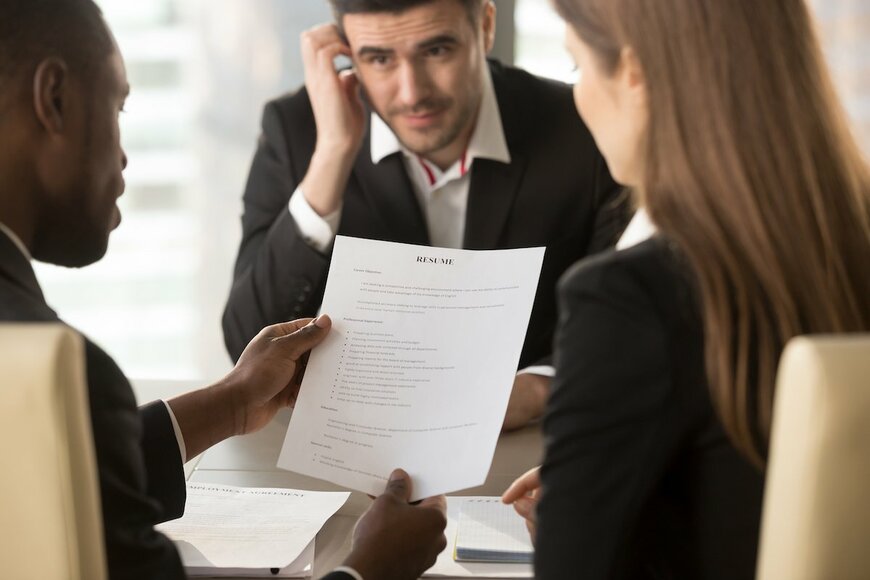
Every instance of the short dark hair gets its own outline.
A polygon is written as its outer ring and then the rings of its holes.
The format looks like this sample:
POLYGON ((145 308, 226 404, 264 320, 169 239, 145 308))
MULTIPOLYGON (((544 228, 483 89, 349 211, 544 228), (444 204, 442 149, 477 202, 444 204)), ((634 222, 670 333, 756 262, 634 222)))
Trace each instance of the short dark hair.
MULTIPOLYGON (((397 14, 418 6, 430 3, 437 0, 329 0, 332 7, 336 22, 341 30, 343 30, 342 22, 344 16, 348 14, 371 13, 390 13, 397 14)), ((479 20, 481 6, 488 0, 453 0, 464 6, 467 12, 470 22, 475 25, 479 20)))
POLYGON ((100 8, 91 0, 0 0, 0 92, 7 92, 6 84, 22 73, 32 73, 42 60, 52 57, 61 58, 78 73, 87 74, 100 57, 110 55, 115 43, 104 21, 100 8))

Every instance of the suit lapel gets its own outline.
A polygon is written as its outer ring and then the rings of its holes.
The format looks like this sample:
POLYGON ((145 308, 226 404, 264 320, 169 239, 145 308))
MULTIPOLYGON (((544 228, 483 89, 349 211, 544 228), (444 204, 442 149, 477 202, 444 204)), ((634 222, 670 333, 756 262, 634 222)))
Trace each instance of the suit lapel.
POLYGON ((401 154, 393 154, 383 159, 376 165, 372 163, 369 144, 371 136, 366 136, 363 149, 356 159, 354 174, 366 199, 375 212, 383 221, 393 241, 422 245, 430 245, 428 227, 401 158, 401 154))
POLYGON ((503 74, 499 63, 491 62, 492 79, 506 140, 511 158, 511 164, 506 164, 486 159, 476 159, 472 167, 465 227, 464 249, 490 249, 498 247, 501 235, 511 212, 527 166, 527 157, 522 146, 525 127, 521 111, 519 111, 508 87, 504 86, 503 74))
POLYGON ((44 303, 45 300, 32 267, 30 263, 8 236, 0 232, 0 275, 18 286, 28 294, 44 303))
POLYGON ((519 189, 526 166, 526 159, 511 151, 511 161, 509 165, 486 159, 475 159, 472 171, 466 218, 464 249, 491 249, 497 247, 519 189))

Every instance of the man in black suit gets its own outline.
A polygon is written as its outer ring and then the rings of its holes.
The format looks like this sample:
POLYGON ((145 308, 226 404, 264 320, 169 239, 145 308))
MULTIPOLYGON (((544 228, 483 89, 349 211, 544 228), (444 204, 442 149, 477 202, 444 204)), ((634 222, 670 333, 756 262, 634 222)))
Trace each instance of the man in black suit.
MULTIPOLYGON (((48 323, 60 321, 46 303, 31 266, 31 259, 77 268, 101 259, 107 248, 109 234, 121 221, 116 201, 125 188, 122 173, 127 161, 119 140, 118 115, 129 91, 123 59, 93 0, 0 0, 0 321, 48 323)), ((182 515, 186 497, 181 455, 194 456, 227 437, 256 431, 268 423, 278 410, 292 403, 299 388, 300 359, 326 336, 331 322, 325 315, 315 319, 276 324, 260 332, 245 349, 232 373, 212 386, 138 409, 129 382, 111 358, 92 342, 86 341, 86 362, 91 418, 98 465, 109 573, 112 579, 172 580, 185 576, 172 542, 154 530, 154 524, 182 515)), ((346 570, 333 572, 329 578, 416 578, 445 546, 443 498, 410 507, 410 481, 405 473, 396 471, 384 493, 360 521, 346 570)))
POLYGON ((556 318, 555 285, 560 274, 579 258, 612 245, 626 220, 617 189, 587 129, 576 116, 570 88, 485 59, 495 34, 495 5, 487 0, 331 0, 338 22, 306 31, 301 40, 307 87, 270 103, 265 108, 262 134, 244 196, 243 234, 232 289, 223 318, 225 341, 233 359, 261 326, 289 317, 315 315, 322 300, 335 234, 415 244, 475 249, 547 246, 547 252, 519 368, 536 367, 536 372, 517 374, 504 427, 520 427, 543 412, 549 380, 540 366, 550 352, 556 318), (334 58, 350 57, 354 68, 336 73, 334 58))

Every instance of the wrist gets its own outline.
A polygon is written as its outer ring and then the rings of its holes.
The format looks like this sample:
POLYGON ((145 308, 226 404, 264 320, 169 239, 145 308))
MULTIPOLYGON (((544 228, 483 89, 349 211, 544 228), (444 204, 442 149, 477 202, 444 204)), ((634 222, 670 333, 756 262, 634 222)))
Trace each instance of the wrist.
POLYGON ((366 558, 366 554, 359 554, 355 548, 343 562, 342 566, 355 570, 362 578, 367 580, 381 577, 379 570, 375 569, 378 567, 372 565, 370 558, 366 558))
POLYGON ((350 137, 341 137, 335 138, 319 135, 317 139, 312 157, 312 161, 316 159, 348 162, 352 164, 352 162, 358 152, 362 142, 350 137))
POLYGON ((184 441, 188 457, 195 457, 217 443, 235 434, 239 418, 233 414, 232 391, 226 389, 220 383, 177 396, 167 401, 176 420, 184 441))
POLYGON ((546 409, 547 400, 548 400, 551 379, 549 377, 535 376, 535 380, 532 383, 532 388, 534 392, 534 398, 535 402, 534 411, 534 419, 538 419, 542 417, 546 409))
POLYGON ((332 214, 341 208, 344 192, 353 166, 354 156, 340 151, 325 148, 319 143, 313 155, 305 177, 299 186, 303 193, 308 204, 321 218, 332 214))
POLYGON ((233 372, 209 388, 214 401, 212 408, 218 415, 217 422, 224 426, 223 438, 246 434, 246 411, 248 403, 245 399, 244 394, 246 390, 236 379, 233 372))

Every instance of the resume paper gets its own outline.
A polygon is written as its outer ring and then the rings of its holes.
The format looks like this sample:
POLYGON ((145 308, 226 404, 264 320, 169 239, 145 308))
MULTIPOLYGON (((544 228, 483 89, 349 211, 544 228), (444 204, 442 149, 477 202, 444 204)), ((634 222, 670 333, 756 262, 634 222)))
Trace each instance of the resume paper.
POLYGON ((482 251, 454 250, 341 237, 336 240, 321 312, 331 316, 334 325, 328 337, 312 352, 277 466, 374 495, 381 494, 393 468, 405 469, 414 481, 411 501, 480 485, 485 481, 500 432, 529 321, 544 256, 544 248, 482 251))

